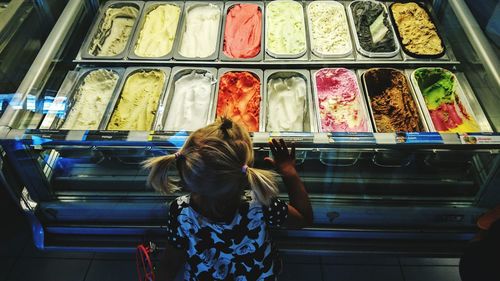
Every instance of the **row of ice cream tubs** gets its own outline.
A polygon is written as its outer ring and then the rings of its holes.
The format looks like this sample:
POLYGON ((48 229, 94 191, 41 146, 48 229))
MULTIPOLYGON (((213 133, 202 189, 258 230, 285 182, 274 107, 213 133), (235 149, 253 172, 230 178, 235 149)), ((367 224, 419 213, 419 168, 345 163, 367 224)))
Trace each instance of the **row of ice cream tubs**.
POLYGON ((176 1, 110 1, 103 6, 79 52, 82 59, 125 60, 184 60, 259 61, 280 59, 311 60, 378 58, 402 59, 407 58, 446 58, 445 45, 429 12, 424 6, 416 2, 386 3, 375 1, 359 0, 350 2, 322 1, 305 2, 288 0, 279 0, 270 2, 246 1, 236 2, 230 1, 226 2, 210 1, 201 2, 189 1, 182 2, 176 1))
POLYGON ((251 132, 424 132, 428 131, 451 132, 483 132, 492 128, 481 127, 455 74, 444 68, 419 68, 415 70, 400 70, 392 68, 375 68, 354 71, 344 68, 326 68, 315 70, 291 69, 270 70, 250 69, 168 67, 140 67, 118 68, 80 68, 73 82, 63 84, 39 129, 73 130, 174 131, 192 131, 211 123, 218 117, 229 117, 243 125, 251 132))

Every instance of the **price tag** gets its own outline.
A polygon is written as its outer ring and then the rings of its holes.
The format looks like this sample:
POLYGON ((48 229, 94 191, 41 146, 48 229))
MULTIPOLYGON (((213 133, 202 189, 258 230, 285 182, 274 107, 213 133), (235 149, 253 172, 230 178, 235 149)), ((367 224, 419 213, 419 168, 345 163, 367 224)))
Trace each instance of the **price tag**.
POLYGON ((129 131, 88 131, 88 133, 86 137, 85 136, 85 140, 98 141, 102 140, 105 141, 123 141, 127 140, 129 131))
POLYGON ((442 138, 440 134, 436 132, 398 132, 400 133, 396 133, 395 137, 396 139, 396 143, 417 144, 442 144, 444 143, 442 138))
POLYGON ((330 133, 330 142, 339 143, 371 143, 375 144, 376 140, 373 133, 365 132, 333 132, 335 133, 330 133))
POLYGON ((314 138, 314 134, 313 133, 293 132, 271 132, 269 136, 271 138, 278 139, 282 139, 288 142, 313 142, 314 138))
POLYGON ((461 144, 500 144, 500 134, 498 133, 465 133, 463 134, 459 134, 461 144))
POLYGON ((31 129, 26 131, 26 133, 25 138, 34 139, 38 139, 36 140, 43 139, 48 141, 53 140, 65 140, 67 136, 69 131, 67 130, 55 130, 35 129, 31 129))

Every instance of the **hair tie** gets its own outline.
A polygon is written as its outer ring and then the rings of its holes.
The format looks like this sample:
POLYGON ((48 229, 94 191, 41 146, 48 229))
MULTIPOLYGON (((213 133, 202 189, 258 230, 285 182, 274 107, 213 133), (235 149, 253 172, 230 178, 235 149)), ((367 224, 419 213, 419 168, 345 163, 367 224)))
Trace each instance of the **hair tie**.
POLYGON ((231 119, 223 117, 222 122, 220 126, 220 127, 222 130, 226 130, 231 129, 233 125, 231 119))
POLYGON ((242 166, 241 171, 243 174, 247 174, 248 167, 249 166, 245 164, 245 165, 242 166))

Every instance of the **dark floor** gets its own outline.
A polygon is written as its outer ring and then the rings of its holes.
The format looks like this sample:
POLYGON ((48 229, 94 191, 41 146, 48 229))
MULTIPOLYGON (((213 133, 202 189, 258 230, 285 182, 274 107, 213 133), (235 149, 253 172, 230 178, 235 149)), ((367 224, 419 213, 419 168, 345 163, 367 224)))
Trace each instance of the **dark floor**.
MULTIPOLYGON (((138 281, 135 264, 135 256, 131 254, 60 252, 40 252, 33 247, 27 228, 13 225, 17 230, 2 233, 3 238, 0 243, 0 281, 117 281, 138 281)), ((323 280, 346 281, 459 281, 458 258, 418 258, 356 255, 346 256, 284 255, 285 264, 284 271, 280 279, 290 281, 296 280, 319 281, 323 280)))

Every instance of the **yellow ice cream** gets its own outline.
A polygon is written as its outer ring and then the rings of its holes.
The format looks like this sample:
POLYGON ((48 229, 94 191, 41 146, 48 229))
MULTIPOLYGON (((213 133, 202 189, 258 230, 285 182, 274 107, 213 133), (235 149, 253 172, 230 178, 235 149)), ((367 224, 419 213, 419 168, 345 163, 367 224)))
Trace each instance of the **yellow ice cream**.
POLYGON ((159 57, 167 55, 171 51, 176 34, 180 13, 180 9, 178 6, 169 4, 163 4, 158 6, 147 14, 134 50, 135 54, 142 57, 159 57))
POLYGON ((432 22, 427 12, 416 3, 412 2, 407 3, 396 3, 391 5, 391 10, 395 20, 395 23, 401 38, 401 44, 410 52, 417 55, 438 55, 444 51, 442 42, 438 34, 435 26, 432 22))
POLYGON ((108 8, 106 11, 102 22, 94 36, 89 48, 89 53, 95 56, 114 56, 123 52, 126 46, 136 19, 139 13, 138 9, 132 6, 124 6, 120 8, 108 8))
POLYGON ((107 127, 108 130, 151 130, 158 106, 158 102, 161 95, 163 86, 165 82, 165 76, 163 72, 158 70, 143 70, 129 76, 126 81, 117 105, 113 113, 110 121, 107 127))
POLYGON ((481 129, 475 120, 464 120, 464 123, 452 129, 450 129, 447 131, 445 132, 454 133, 475 132, 481 132, 481 129))
POLYGON ((266 14, 266 19, 267 23, 266 30, 266 42, 268 51, 278 55, 299 55, 306 50, 306 38, 304 17, 303 8, 299 2, 293 1, 273 1, 267 5, 266 14))

